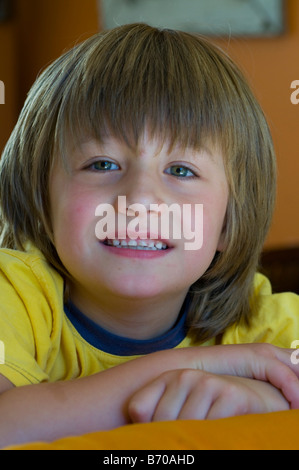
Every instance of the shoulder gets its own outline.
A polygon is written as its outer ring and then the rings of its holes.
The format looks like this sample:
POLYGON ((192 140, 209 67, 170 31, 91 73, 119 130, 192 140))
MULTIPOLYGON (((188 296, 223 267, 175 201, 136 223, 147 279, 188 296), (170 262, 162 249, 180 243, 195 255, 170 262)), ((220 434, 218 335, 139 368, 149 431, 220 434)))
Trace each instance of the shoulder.
POLYGON ((0 285, 2 290, 5 284, 10 284, 19 293, 23 292, 25 293, 32 288, 38 288, 48 295, 57 294, 61 292, 63 286, 63 282, 61 277, 55 269, 51 267, 41 252, 32 245, 27 245, 26 251, 22 251, 0 248, 0 285))
POLYGON ((254 280, 254 292, 251 301, 251 318, 248 325, 240 323, 231 327, 226 330, 223 336, 223 343, 238 343, 267 342, 282 347, 289 348, 294 340, 299 339, 299 295, 290 292, 273 294, 270 281, 266 277, 261 274, 257 273, 254 280))
POLYGON ((24 385, 30 383, 37 383, 48 379, 47 364, 55 359, 55 351, 59 350, 63 318, 63 281, 61 277, 47 262, 42 253, 32 246, 25 252, 0 248, 0 339, 5 346, 5 363, 0 366, 1 373, 16 385, 24 385))
POLYGON ((6 317, 11 322, 24 321, 29 322, 31 326, 37 321, 47 324, 48 328, 52 328, 54 319, 58 320, 63 310, 63 279, 53 267, 51 267, 40 251, 32 246, 28 246, 28 250, 24 252, 15 250, 5 249, 0 249, 0 294, 2 301, 0 306, 1 318, 1 323, 6 317))

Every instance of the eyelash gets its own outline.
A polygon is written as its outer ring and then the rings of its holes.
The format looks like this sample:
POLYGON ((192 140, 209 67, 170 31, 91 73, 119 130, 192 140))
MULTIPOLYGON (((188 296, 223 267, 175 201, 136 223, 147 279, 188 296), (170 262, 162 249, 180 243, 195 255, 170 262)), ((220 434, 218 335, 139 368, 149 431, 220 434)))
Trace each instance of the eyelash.
MULTIPOLYGON (((175 178, 180 179, 193 179, 198 177, 198 175, 192 170, 191 169, 184 165, 172 165, 166 169, 165 173, 175 177, 175 178), (182 169, 188 173, 191 173, 187 176, 183 176, 179 174, 172 174, 171 171, 172 168, 182 169)), ((108 160, 99 160, 87 166, 87 169, 89 169, 96 172, 102 172, 117 171, 120 167, 116 164, 108 160), (117 168, 111 169, 113 168, 96 168, 96 165, 101 165, 109 163, 112 167, 113 165, 117 168)))
POLYGON ((93 171, 105 172, 110 171, 115 171, 120 168, 119 167, 119 166, 112 162, 108 160, 99 160, 95 162, 94 162, 88 166, 88 170, 89 169, 93 171), (108 164, 113 165, 117 167, 116 169, 111 170, 111 167, 110 169, 104 168, 95 168, 95 166, 100 164, 104 164, 106 163, 110 163, 108 164))
POLYGON ((198 177, 195 172, 186 166, 182 165, 172 165, 164 171, 171 175, 171 173, 170 172, 172 168, 176 168, 185 170, 190 173, 192 174, 188 176, 184 176, 177 174, 172 174, 172 176, 173 176, 179 179, 193 179, 198 177), (167 171, 168 169, 169 171, 169 172, 167 171))

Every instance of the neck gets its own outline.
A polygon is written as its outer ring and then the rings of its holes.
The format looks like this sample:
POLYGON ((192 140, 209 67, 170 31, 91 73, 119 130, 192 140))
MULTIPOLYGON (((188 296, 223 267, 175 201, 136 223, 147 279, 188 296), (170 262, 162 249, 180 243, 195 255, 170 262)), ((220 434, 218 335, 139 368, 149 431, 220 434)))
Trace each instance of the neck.
POLYGON ((175 324, 185 299, 187 292, 165 296, 159 296, 155 298, 132 298, 120 297, 102 292, 94 296, 80 291, 76 285, 76 289, 70 284, 70 299, 82 313, 106 330, 123 337, 142 340, 152 339, 166 332, 175 324))

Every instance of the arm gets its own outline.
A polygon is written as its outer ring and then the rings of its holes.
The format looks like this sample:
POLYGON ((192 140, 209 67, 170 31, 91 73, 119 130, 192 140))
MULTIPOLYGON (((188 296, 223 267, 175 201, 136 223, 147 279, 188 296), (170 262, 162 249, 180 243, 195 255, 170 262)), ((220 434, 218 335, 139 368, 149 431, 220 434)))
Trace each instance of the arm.
POLYGON ((127 405, 131 396, 149 381, 154 379, 164 371, 186 367, 195 367, 195 348, 183 350, 173 350, 154 353, 144 357, 136 359, 88 377, 80 378, 71 381, 52 383, 43 383, 15 388, 6 378, 0 376, 0 448, 5 446, 38 440, 49 441, 68 435, 79 435, 84 433, 107 429, 111 429, 131 422, 127 410, 127 405))
POLYGON ((164 371, 178 366, 180 359, 175 350, 163 353, 155 353, 112 368, 88 377, 79 378, 72 381, 31 385, 15 388, 5 377, 0 377, 0 438, 0 448, 9 445, 38 440, 51 441, 67 435, 78 435, 99 430, 110 429, 126 424, 130 421, 127 412, 127 402, 130 396, 152 379, 164 371))
POLYGON ((11 444, 41 440, 54 440, 67 435, 76 435, 106 429, 111 429, 131 422, 128 409, 131 397, 146 384, 160 376, 163 372, 185 369, 198 369, 213 373, 249 377, 271 382, 275 387, 282 390, 284 395, 293 407, 299 407, 299 382, 295 372, 291 370, 290 351, 265 345, 224 346, 198 347, 157 352, 88 377, 73 380, 68 382, 47 383, 14 388, 3 376, 0 382, 0 448, 11 444))

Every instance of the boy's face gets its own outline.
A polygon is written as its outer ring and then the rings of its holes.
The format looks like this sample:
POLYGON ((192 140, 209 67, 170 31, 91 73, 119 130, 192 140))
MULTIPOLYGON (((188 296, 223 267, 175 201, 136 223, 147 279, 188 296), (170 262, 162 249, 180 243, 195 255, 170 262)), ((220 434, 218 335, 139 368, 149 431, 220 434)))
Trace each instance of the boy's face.
POLYGON ((70 168, 67 172, 61 163, 56 163, 50 178, 50 204, 55 246, 62 262, 71 275, 71 296, 81 309, 92 302, 93 306, 110 296, 139 301, 153 299, 184 298, 189 288, 208 268, 217 250, 222 250, 223 229, 228 199, 228 185, 221 153, 213 147, 205 147, 200 151, 174 147, 169 154, 167 141, 162 146, 160 140, 150 139, 145 132, 137 148, 132 150, 124 142, 112 137, 107 138, 103 144, 88 139, 69 156, 70 168), (117 247, 124 238, 127 243, 136 237, 141 248, 117 247), (174 232, 170 206, 176 203, 176 232, 174 232), (134 212, 134 203, 140 204, 140 212, 134 212), (156 223, 163 218, 168 227, 156 223), (164 207, 164 213, 156 209, 164 207), (200 216, 203 207, 203 220, 200 216), (152 241, 156 245, 153 250, 152 241), (126 207, 130 209, 126 214, 126 207))

